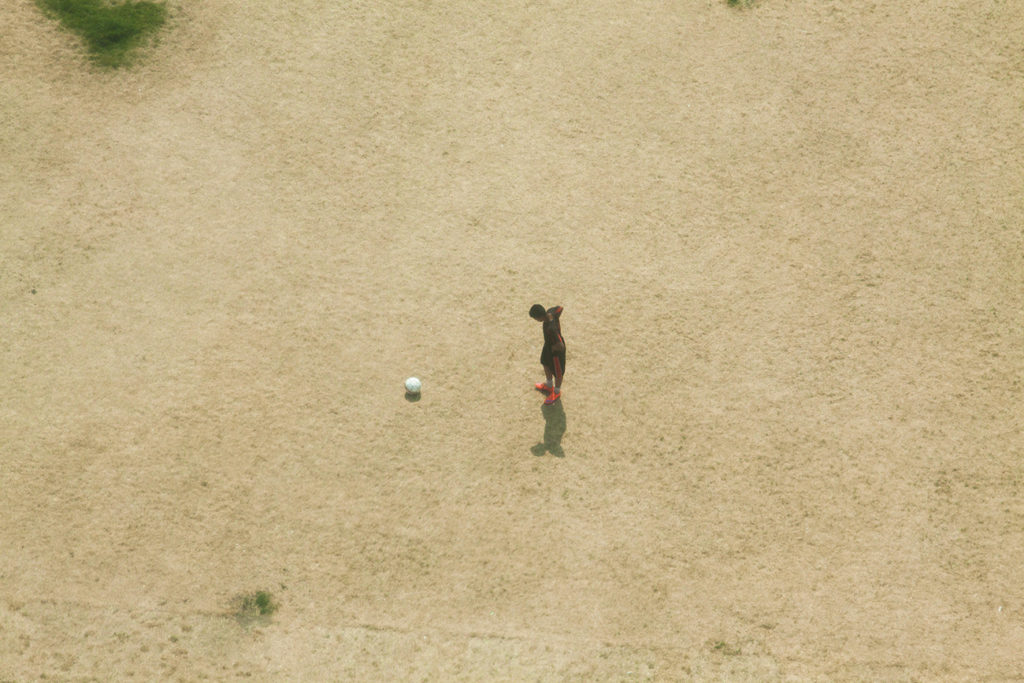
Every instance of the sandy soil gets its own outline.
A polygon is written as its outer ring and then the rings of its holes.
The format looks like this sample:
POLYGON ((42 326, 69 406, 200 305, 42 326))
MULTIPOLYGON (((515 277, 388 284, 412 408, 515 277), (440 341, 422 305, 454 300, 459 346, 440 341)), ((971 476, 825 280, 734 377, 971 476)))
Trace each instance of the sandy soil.
POLYGON ((90 68, 76 43, 25 0, 0 3, 0 584, 0 680, 198 680, 1003 680, 1024 677, 1024 4, 997 0, 922 0, 910 3, 769 1, 740 12, 721 2, 386 2, 173 0, 174 21, 134 69, 110 73, 90 68), (540 331, 526 310, 561 303, 569 363, 562 404, 543 411, 538 394, 540 331), (269 620, 247 623, 232 616, 238 595, 267 589, 281 606, 269 620), (406 402, 401 383, 410 374, 424 379, 423 400, 406 402))

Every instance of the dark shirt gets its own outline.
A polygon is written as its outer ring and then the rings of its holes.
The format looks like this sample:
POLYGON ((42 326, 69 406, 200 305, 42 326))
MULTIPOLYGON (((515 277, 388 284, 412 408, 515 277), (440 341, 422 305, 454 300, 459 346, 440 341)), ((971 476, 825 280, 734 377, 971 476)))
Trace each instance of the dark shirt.
POLYGON ((546 310, 551 319, 543 321, 543 329, 545 346, 553 350, 555 346, 562 346, 564 349, 564 340, 561 334, 559 318, 563 310, 562 306, 557 306, 546 310))

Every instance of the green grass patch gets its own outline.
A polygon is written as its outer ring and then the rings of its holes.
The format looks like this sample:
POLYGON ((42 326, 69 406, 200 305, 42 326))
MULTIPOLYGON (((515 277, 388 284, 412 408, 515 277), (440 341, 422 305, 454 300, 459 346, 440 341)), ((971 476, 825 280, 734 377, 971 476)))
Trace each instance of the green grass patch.
POLYGON ((260 623, 265 624, 269 622, 270 618, 278 608, 278 604, 270 593, 266 591, 257 591, 237 596, 234 602, 234 616, 237 621, 244 626, 248 626, 254 623, 260 623))
POLYGON ((244 597, 242 605, 243 609, 255 612, 262 616, 268 616, 276 612, 277 606, 269 592, 265 591, 258 591, 250 595, 244 597))
POLYGON ((118 67, 129 63, 134 49, 165 23, 167 16, 166 6, 162 2, 132 1, 115 4, 101 0, 35 0, 41 9, 68 29, 80 35, 84 41, 89 55, 96 63, 106 67, 118 67))

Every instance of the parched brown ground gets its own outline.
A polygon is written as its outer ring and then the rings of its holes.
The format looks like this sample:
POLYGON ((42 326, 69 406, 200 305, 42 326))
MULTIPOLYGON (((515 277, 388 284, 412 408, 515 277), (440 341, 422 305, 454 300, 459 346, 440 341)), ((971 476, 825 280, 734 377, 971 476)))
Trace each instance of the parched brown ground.
POLYGON ((743 12, 719 2, 387 2, 176 0, 173 22, 133 70, 109 73, 90 68, 72 37, 41 16, 30 0, 0 5, 0 680, 222 679, 293 680, 1008 680, 1024 674, 1024 4, 997 0, 924 0, 909 3, 764 1, 743 12), (526 316, 532 303, 562 304, 569 358, 563 403, 545 412, 535 391, 541 329, 526 316), (247 623, 231 616, 238 595, 268 589, 281 606, 270 621, 247 623), (410 374, 424 379, 423 400, 406 402, 401 383, 410 374))

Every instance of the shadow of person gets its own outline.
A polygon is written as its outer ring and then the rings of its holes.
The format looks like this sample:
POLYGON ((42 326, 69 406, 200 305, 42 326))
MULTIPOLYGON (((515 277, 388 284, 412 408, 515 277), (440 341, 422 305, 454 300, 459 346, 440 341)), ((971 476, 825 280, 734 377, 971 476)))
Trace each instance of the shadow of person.
POLYGON ((561 441, 566 429, 566 417, 562 402, 560 400, 550 405, 541 405, 541 411, 545 421, 545 427, 542 441, 531 448, 531 452, 536 456, 542 456, 548 452, 557 457, 564 457, 564 452, 561 445, 561 441))

